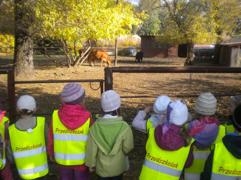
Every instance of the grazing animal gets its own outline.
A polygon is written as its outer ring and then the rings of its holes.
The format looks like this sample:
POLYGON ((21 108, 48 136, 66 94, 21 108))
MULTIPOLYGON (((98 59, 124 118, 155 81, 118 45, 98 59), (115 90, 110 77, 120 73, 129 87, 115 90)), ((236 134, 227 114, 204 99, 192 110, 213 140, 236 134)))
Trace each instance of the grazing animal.
POLYGON ((91 66, 95 66, 94 65, 96 61, 101 61, 101 68, 104 62, 108 67, 111 66, 112 61, 110 57, 108 55, 104 50, 92 50, 89 55, 88 60, 88 61, 91 66))
POLYGON ((141 63, 143 59, 144 55, 143 51, 139 50, 141 51, 137 52, 136 56, 135 59, 136 57, 135 61, 139 63, 141 63))

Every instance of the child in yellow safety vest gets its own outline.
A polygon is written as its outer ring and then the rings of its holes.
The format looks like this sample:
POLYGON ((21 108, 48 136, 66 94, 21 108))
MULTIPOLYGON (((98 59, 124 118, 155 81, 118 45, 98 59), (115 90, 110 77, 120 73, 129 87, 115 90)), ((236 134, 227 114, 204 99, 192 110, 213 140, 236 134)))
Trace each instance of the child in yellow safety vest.
POLYGON ((87 166, 85 166, 86 146, 89 130, 89 129, 93 122, 91 116, 90 112, 86 109, 85 104, 85 91, 83 87, 76 83, 69 83, 64 86, 63 90, 60 95, 61 100, 62 104, 58 110, 54 110, 52 117, 52 122, 50 125, 48 137, 48 153, 52 161, 55 161, 59 170, 61 180, 85 180, 89 179, 89 171, 87 166))
POLYGON ((216 143, 214 148, 208 157, 207 162, 206 160, 204 171, 201 176, 201 180, 217 180, 215 179, 222 180, 222 179, 229 180, 240 180, 241 178, 241 103, 234 111, 232 121, 233 124, 236 132, 232 134, 228 134, 224 136, 220 142, 216 143))
POLYGON ((10 164, 7 157, 7 147, 9 143, 9 139, 7 131, 9 123, 9 121, 7 117, 6 118, 5 113, 7 112, 0 110, 0 175, 1 179, 8 180, 13 180, 13 177, 11 169, 10 164))
POLYGON ((129 125, 125 122, 121 116, 119 116, 118 109, 120 108, 121 102, 120 96, 113 90, 108 90, 102 94, 101 101, 101 106, 104 112, 104 116, 97 119, 95 123, 91 128, 88 140, 87 149, 86 165, 93 171, 98 175, 100 180, 121 180, 124 172, 128 170, 129 166, 128 158, 127 154, 134 148, 132 131, 129 125))
POLYGON ((45 126, 45 118, 41 117, 36 117, 33 115, 36 110, 36 103, 35 99, 31 96, 27 95, 23 95, 18 99, 17 104, 17 110, 20 116, 16 123, 9 126, 9 134, 11 147, 14 159, 18 172, 19 176, 23 179, 36 179, 45 178, 48 173, 48 165, 46 149, 45 134, 46 127, 45 126))
POLYGON ((166 179, 171 180, 179 180, 182 174, 183 168, 191 165, 192 161, 191 141, 185 133, 184 126, 188 119, 188 108, 184 103, 179 100, 175 100, 168 105, 167 110, 167 121, 161 124, 156 127, 147 124, 148 139, 146 145, 146 154, 145 159, 140 176, 139 180, 147 180, 151 179, 162 180, 166 179))
POLYGON ((212 145, 216 142, 220 141, 225 134, 225 127, 219 124, 219 120, 215 116, 217 104, 217 100, 213 94, 209 92, 205 92, 200 94, 196 101, 195 105, 195 109, 196 115, 195 119, 189 123, 188 127, 188 131, 189 135, 193 137, 194 141, 193 146, 193 151, 194 157, 192 165, 189 168, 185 169, 185 180, 200 180, 200 175, 203 170, 205 162, 209 154, 211 149, 210 149, 212 145))
POLYGON ((235 129, 232 123, 233 113, 236 107, 241 104, 241 95, 237 95, 235 96, 231 96, 230 99, 230 107, 231 115, 230 115, 228 120, 225 122, 226 134, 229 133, 234 133, 235 131, 235 129))

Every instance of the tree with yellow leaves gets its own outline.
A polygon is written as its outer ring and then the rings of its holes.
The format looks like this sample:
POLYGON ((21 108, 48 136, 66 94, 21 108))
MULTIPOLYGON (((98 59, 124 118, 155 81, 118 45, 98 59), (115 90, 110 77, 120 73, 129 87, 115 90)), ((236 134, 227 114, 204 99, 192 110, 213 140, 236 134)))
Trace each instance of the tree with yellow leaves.
POLYGON ((41 31, 39 35, 60 40, 66 57, 68 66, 74 66, 84 61, 91 47, 86 48, 85 52, 81 54, 78 53, 78 50, 83 47, 85 43, 91 40, 106 39, 113 39, 121 35, 130 33, 133 25, 137 25, 141 22, 139 17, 134 11, 133 6, 129 3, 121 1, 116 5, 115 1, 109 0, 39 0, 36 6, 36 15, 40 23, 41 21, 41 31))

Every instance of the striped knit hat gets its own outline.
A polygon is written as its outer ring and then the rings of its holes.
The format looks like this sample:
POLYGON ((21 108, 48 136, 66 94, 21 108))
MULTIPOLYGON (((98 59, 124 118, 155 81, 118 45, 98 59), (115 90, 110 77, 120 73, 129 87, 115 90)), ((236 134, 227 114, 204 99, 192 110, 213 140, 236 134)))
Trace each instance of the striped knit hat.
POLYGON ((61 93, 61 98, 62 102, 69 103, 75 101, 84 95, 84 91, 85 92, 84 88, 79 85, 80 84, 74 83, 69 83, 65 85, 62 92, 61 93))
POLYGON ((197 99, 196 102, 195 106, 195 110, 198 114, 210 116, 208 115, 214 115, 216 111, 217 104, 217 100, 213 94, 209 92, 204 92, 206 93, 201 93, 197 99))

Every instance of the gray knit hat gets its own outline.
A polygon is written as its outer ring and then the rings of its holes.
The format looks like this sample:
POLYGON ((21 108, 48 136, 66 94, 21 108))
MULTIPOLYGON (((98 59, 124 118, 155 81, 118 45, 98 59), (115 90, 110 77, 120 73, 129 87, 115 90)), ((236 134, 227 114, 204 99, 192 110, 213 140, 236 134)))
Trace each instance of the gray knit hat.
POLYGON ((84 88, 79 85, 80 84, 74 83, 69 83, 65 85, 62 92, 61 93, 61 98, 62 102, 63 102, 67 103, 72 102, 78 99, 82 96, 83 96, 85 91, 84 88))
POLYGON ((216 111, 217 104, 217 100, 213 94, 209 92, 204 92, 206 93, 201 93, 197 99, 196 102, 195 106, 195 110, 198 114, 205 115, 214 115, 216 111))

